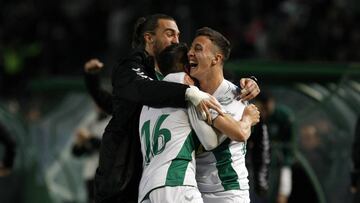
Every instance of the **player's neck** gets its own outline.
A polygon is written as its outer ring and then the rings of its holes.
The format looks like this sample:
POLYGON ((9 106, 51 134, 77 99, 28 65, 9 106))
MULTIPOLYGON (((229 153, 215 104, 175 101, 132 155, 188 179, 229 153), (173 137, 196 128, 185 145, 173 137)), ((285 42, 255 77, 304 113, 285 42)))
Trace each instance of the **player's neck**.
POLYGON ((161 71, 159 69, 158 64, 156 59, 155 62, 155 71, 158 71, 156 72, 161 73, 161 71))
POLYGON ((214 93, 221 84, 224 78, 223 75, 223 73, 218 71, 215 71, 210 74, 209 74, 200 81, 200 88, 201 90, 210 94, 213 95, 214 93))

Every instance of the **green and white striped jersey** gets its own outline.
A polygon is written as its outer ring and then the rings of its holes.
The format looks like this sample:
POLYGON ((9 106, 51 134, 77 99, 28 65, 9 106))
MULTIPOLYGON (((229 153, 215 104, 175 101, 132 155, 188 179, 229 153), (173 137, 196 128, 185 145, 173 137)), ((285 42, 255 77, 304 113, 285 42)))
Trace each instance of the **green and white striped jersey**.
POLYGON ((197 186, 195 178, 195 150, 199 147, 200 143, 198 139, 191 129, 187 114, 185 109, 165 108, 158 109, 144 106, 140 118, 140 128, 141 148, 143 156, 143 162, 144 166, 139 188, 139 201, 142 201, 151 190, 165 186, 180 186, 184 185, 191 186, 197 186))
MULTIPOLYGON (((198 153, 196 157, 196 178, 200 192, 205 193, 233 190, 248 190, 249 186, 247 177, 248 173, 245 163, 246 146, 246 142, 231 141, 228 137, 223 143, 213 150, 209 152, 198 153)), ((241 120, 243 112, 246 105, 240 101, 238 101, 234 98, 238 89, 234 84, 224 79, 213 95, 220 103, 227 114, 230 114, 236 120, 241 120)))
MULTIPOLYGON (((197 187, 195 176, 195 149, 199 148, 200 144, 199 140, 191 128, 188 116, 188 110, 179 108, 152 108, 144 105, 140 117, 139 126, 141 143, 141 147, 143 158, 143 171, 139 189, 139 196, 138 201, 140 202, 153 190, 160 187, 169 186, 192 186, 197 187)), ((163 80, 182 83, 184 78, 184 73, 168 74, 163 80)), ((205 128, 203 124, 193 122, 201 127, 199 132, 206 132, 203 134, 211 134, 207 132, 211 127, 205 128)), ((188 108, 194 108, 192 105, 188 108)))

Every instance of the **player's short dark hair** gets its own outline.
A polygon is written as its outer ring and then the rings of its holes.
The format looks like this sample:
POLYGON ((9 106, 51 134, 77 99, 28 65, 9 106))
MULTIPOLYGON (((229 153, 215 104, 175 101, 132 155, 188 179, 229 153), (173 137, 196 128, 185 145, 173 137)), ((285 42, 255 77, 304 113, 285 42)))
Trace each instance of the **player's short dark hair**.
POLYGON ((155 33, 155 31, 158 26, 158 21, 161 19, 171 20, 175 21, 172 17, 164 14, 155 14, 144 17, 140 17, 135 24, 132 39, 132 47, 135 48, 144 48, 145 46, 144 34, 147 32, 151 33, 155 33))
POLYGON ((160 53, 157 57, 158 66, 163 76, 166 76, 167 74, 185 71, 184 69, 180 70, 176 68, 176 63, 180 63, 184 64, 184 67, 188 65, 188 60, 187 56, 188 48, 186 44, 185 43, 182 43, 178 44, 173 44, 167 47, 163 50, 160 53))
POLYGON ((197 30, 196 33, 195 37, 201 36, 205 36, 209 38, 220 50, 224 57, 224 61, 225 61, 229 58, 231 51, 231 45, 228 39, 220 33, 208 27, 204 27, 197 30))

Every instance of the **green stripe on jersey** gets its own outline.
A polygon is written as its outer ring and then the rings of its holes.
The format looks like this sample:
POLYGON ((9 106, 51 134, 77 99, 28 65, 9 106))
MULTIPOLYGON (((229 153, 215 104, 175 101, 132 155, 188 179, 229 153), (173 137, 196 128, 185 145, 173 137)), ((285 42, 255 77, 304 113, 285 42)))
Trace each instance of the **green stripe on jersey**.
POLYGON ((161 81, 164 79, 164 76, 159 72, 155 70, 155 74, 158 80, 161 81))
POLYGON ((240 189, 240 186, 238 180, 238 176, 235 170, 231 165, 232 161, 232 156, 229 147, 230 141, 231 140, 227 139, 218 147, 214 150, 212 151, 215 157, 217 162, 216 165, 218 172, 219 177, 225 190, 236 190, 240 189))
POLYGON ((186 171, 187 168, 189 163, 192 159, 192 153, 200 144, 200 143, 196 135, 193 131, 191 131, 184 143, 180 151, 177 156, 171 163, 168 170, 165 185, 170 186, 176 186, 183 185, 184 180, 186 171))

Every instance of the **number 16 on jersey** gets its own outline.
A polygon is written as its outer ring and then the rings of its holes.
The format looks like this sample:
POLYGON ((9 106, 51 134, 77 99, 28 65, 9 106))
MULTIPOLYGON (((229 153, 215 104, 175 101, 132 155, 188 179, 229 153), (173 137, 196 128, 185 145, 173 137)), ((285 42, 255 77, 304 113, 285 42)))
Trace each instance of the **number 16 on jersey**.
POLYGON ((143 125, 141 129, 141 138, 145 148, 145 155, 144 160, 146 165, 149 165, 148 164, 152 158, 153 157, 161 153, 165 148, 166 144, 171 138, 171 131, 165 128, 161 128, 161 126, 164 121, 169 115, 170 114, 165 114, 163 115, 162 115, 156 120, 155 125, 151 125, 150 120, 147 120, 143 125), (152 128, 152 134, 151 132, 150 134, 151 130, 152 128))

